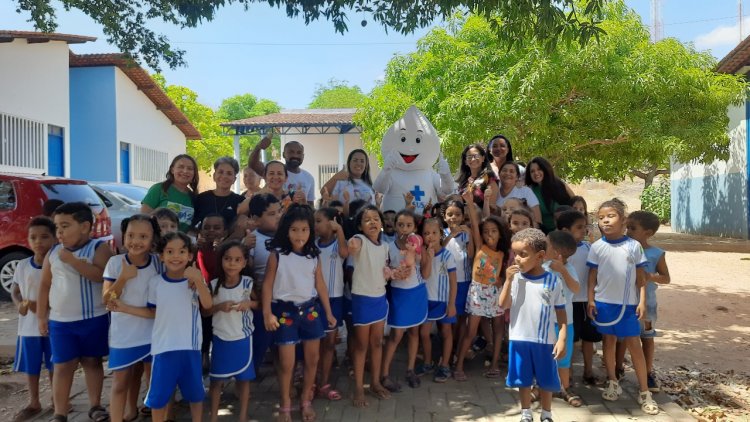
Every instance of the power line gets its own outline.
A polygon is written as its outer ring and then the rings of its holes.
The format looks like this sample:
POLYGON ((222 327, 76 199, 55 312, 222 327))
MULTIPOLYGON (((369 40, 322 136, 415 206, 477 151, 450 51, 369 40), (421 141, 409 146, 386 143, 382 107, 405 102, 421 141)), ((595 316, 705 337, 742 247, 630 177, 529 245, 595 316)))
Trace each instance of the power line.
POLYGON ((323 42, 319 43, 309 43, 295 42, 285 43, 263 42, 242 42, 238 41, 234 42, 210 41, 174 41, 174 44, 210 45, 235 45, 258 46, 357 46, 380 45, 413 45, 417 42, 366 42, 332 43, 327 43, 323 42))

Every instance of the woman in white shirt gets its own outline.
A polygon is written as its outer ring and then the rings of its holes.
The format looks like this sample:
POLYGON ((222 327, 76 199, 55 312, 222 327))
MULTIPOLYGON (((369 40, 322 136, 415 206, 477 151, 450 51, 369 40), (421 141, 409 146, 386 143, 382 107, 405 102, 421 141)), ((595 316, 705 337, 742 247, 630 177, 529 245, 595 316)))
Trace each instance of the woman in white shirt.
POLYGON ((527 205, 531 211, 534 218, 534 223, 537 224, 541 223, 541 214, 538 199, 532 190, 526 186, 517 186, 520 175, 519 165, 513 162, 504 162, 499 169, 499 189, 496 204, 501 208, 507 198, 517 198, 525 200, 527 205))

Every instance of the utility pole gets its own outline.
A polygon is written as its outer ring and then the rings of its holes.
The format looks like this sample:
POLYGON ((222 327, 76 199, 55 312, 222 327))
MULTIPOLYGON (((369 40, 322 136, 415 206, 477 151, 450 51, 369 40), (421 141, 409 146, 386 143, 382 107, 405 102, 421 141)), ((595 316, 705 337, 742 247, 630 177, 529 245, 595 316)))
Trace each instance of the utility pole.
POLYGON ((661 12, 661 0, 651 0, 651 16, 652 20, 651 31, 651 41, 655 43, 664 38, 663 30, 663 26, 661 12))
POLYGON ((743 13, 742 0, 738 0, 738 9, 739 29, 739 41, 742 42, 744 38, 743 33, 743 13))

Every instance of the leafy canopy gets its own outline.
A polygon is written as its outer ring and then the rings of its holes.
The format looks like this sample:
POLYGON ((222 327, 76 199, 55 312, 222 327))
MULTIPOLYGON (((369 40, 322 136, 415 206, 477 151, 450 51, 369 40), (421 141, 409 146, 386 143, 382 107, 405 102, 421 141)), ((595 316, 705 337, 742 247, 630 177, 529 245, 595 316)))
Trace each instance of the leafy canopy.
POLYGON ((387 66, 384 82, 375 88, 358 110, 354 120, 363 128, 362 136, 368 150, 379 153, 381 137, 411 104, 416 104, 431 120, 441 135, 444 152, 454 169, 465 145, 474 142, 486 143, 494 134, 503 133, 511 140, 516 158, 526 161, 537 155, 548 157, 559 172, 572 181, 593 177, 608 181, 619 181, 636 169, 664 168, 672 156, 683 162, 695 160, 706 162, 728 155, 727 107, 745 100, 745 82, 740 76, 713 73, 715 58, 673 38, 650 44, 648 31, 634 12, 618 1, 607 5, 601 27, 607 33, 598 43, 561 45, 551 53, 530 36, 511 50, 503 49, 487 19, 476 15, 458 15, 444 28, 435 29, 419 41, 415 52, 394 57, 387 66))
POLYGON ((76 8, 101 24, 108 41, 138 61, 158 71, 162 62, 174 68, 185 64, 184 51, 173 47, 165 36, 150 30, 149 26, 154 19, 182 27, 196 27, 205 21, 213 20, 217 11, 222 7, 237 3, 244 5, 247 14, 254 3, 267 3, 270 7, 284 8, 290 18, 302 17, 306 25, 322 17, 332 22, 335 31, 344 34, 348 29, 349 16, 367 16, 384 27, 405 34, 428 26, 437 20, 447 19, 457 10, 471 10, 492 20, 496 34, 510 46, 521 40, 534 40, 545 44, 548 49, 553 49, 559 40, 580 42, 584 44, 601 33, 599 18, 602 6, 611 0, 521 0, 507 1, 447 0, 311 0, 305 1, 289 0, 95 0, 14 0, 18 13, 28 13, 36 28, 44 32, 54 32, 57 27, 57 11, 54 5, 59 3, 67 11, 76 8))
MULTIPOLYGON (((157 83, 200 132, 202 136, 201 140, 187 140, 187 153, 195 158, 200 169, 206 171, 211 171, 215 160, 222 156, 233 156, 233 138, 223 134, 220 123, 230 120, 234 120, 279 112, 280 108, 278 104, 268 99, 259 100, 251 94, 238 95, 225 99, 217 111, 199 102, 197 93, 186 87, 175 85, 168 85, 162 74, 151 75, 157 83)), ((258 135, 250 135, 240 137, 240 157, 246 157, 250 151, 260 139, 258 135)))
POLYGON ((346 81, 341 81, 332 79, 325 85, 318 85, 315 91, 312 102, 307 107, 311 109, 334 108, 355 108, 364 100, 365 96, 358 86, 348 86, 346 81))

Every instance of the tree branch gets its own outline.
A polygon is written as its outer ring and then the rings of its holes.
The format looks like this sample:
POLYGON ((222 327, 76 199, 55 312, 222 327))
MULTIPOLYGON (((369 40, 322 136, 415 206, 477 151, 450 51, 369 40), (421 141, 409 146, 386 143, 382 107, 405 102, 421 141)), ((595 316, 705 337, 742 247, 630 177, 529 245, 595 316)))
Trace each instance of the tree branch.
POLYGON ((630 140, 626 134, 619 134, 616 138, 612 139, 607 138, 603 139, 597 139, 591 140, 584 144, 577 145, 573 147, 573 150, 577 150, 585 148, 590 146, 597 145, 612 145, 627 142, 630 140))

